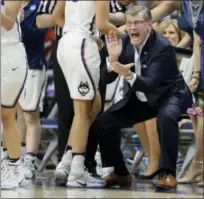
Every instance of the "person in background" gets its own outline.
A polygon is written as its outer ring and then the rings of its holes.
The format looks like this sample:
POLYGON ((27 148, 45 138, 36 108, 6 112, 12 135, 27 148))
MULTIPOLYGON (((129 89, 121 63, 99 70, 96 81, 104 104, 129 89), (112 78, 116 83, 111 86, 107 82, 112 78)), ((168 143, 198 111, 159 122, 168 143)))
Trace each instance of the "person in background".
POLYGON ((21 32, 19 24, 19 20, 18 15, 19 15, 22 1, 7 1, 1 0, 1 116, 3 128, 3 138, 6 147, 8 151, 8 157, 1 161, 1 189, 13 189, 29 185, 29 182, 25 179, 20 159, 20 150, 21 144, 20 137, 18 134, 17 124, 16 122, 17 104, 23 88, 27 77, 27 58, 24 46, 21 41, 21 32))
MULTIPOLYGON (((40 28, 50 28, 54 27, 55 36, 55 40, 53 44, 52 58, 53 62, 52 66, 53 70, 56 100, 58 107, 58 130, 57 128, 58 140, 59 162, 60 162, 64 154, 71 126, 73 119, 74 114, 73 109, 73 102, 70 96, 70 92, 67 85, 64 75, 58 62, 56 52, 58 45, 58 43, 63 34, 62 29, 59 25, 55 25, 55 21, 52 19, 56 19, 55 14, 52 12, 57 9, 56 6, 57 1, 42 0, 39 8, 36 21, 36 25, 40 28)), ((85 162, 89 172, 97 178, 99 177, 96 171, 96 162, 94 158, 97 148, 98 143, 94 136, 89 136, 87 153, 85 162)), ((67 176, 62 170, 62 174, 60 171, 58 178, 57 176, 55 180, 57 184, 66 184, 67 180, 67 176)), ((104 91, 101 91, 101 96, 103 96, 106 90, 103 89, 99 89, 104 91)), ((103 97, 102 98, 102 108, 103 106, 103 97)), ((105 86, 100 86, 100 88, 105 86)), ((63 170, 63 165, 61 169, 63 170)), ((101 80, 100 83, 101 85, 101 80)))
POLYGON ((196 143, 196 151, 193 160, 189 169, 185 177, 177 181, 180 183, 185 183, 198 182, 198 185, 203 186, 203 166, 204 162, 203 157, 204 157, 203 152, 203 134, 204 134, 203 130, 204 126, 203 122, 204 112, 204 80, 204 47, 203 49, 204 43, 204 17, 203 19, 204 11, 204 4, 202 0, 191 0, 187 1, 183 0, 177 1, 164 1, 158 6, 152 10, 152 14, 154 17, 154 21, 157 21, 175 11, 176 10, 182 9, 183 16, 185 20, 188 30, 191 29, 194 41, 193 46, 193 72, 191 80, 189 86, 192 92, 195 94, 196 98, 195 103, 192 107, 188 112, 189 114, 194 115, 192 119, 194 131, 196 135, 195 137, 196 143))
POLYGON ((41 134, 40 113, 40 105, 42 102, 43 89, 45 85, 46 81, 46 63, 45 56, 44 39, 48 29, 41 29, 37 28, 36 23, 36 16, 38 8, 41 3, 37 0, 28 0, 22 2, 21 23, 20 23, 22 31, 22 41, 23 41, 28 59, 28 67, 29 67, 27 79, 21 95, 19 101, 18 115, 17 117, 19 130, 20 132, 22 144, 26 142, 26 153, 24 159, 24 169, 25 177, 29 179, 33 178, 35 170, 35 162, 41 138, 41 134))
MULTIPOLYGON (((181 42, 183 39, 188 37, 188 40, 191 40, 191 36, 187 33, 183 32, 178 26, 178 21, 174 19, 168 19, 161 22, 159 27, 158 29, 161 34, 162 34, 171 42, 172 46, 174 46, 176 47, 181 44, 181 42)), ((177 55, 177 61, 179 69, 181 72, 187 85, 189 85, 192 77, 193 67, 193 56, 192 56, 189 58, 187 58, 177 55)), ((181 126, 185 123, 187 122, 191 122, 191 120, 189 119, 183 119, 179 122, 179 126, 181 126)), ((188 47, 187 45, 186 47, 188 47)))
POLYGON ((77 1, 73 2, 67 2, 58 2, 57 5, 59 9, 56 13, 56 23, 63 27, 64 35, 60 41, 57 53, 58 59, 70 91, 71 98, 73 99, 74 109, 74 117, 64 157, 59 165, 63 163, 63 162, 67 164, 67 171, 68 177, 67 182, 67 186, 83 187, 84 186, 90 187, 91 186, 103 186, 98 180, 91 182, 91 178, 88 173, 84 171, 84 162, 89 131, 90 126, 95 119, 101 109, 100 104, 100 96, 98 90, 98 86, 100 74, 100 59, 99 52, 101 40, 99 38, 98 30, 106 34, 113 28, 118 34, 122 34, 114 25, 109 22, 109 2, 104 1, 88 2, 77 1), (83 8, 83 12, 78 12, 78 9, 83 8), (75 59, 80 55, 81 55, 81 59, 75 59), (67 52, 71 52, 70 53, 69 56, 67 56, 67 52), (79 17, 74 17, 76 15, 79 17))

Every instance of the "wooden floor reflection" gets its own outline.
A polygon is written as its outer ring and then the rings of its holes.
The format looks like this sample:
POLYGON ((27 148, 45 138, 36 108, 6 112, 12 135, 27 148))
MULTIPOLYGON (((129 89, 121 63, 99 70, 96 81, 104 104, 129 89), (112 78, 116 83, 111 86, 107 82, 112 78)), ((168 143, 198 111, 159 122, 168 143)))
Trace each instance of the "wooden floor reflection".
POLYGON ((26 189, 22 188, 10 191, 6 191, 2 190, 1 193, 1 198, 203 198, 203 188, 199 187, 195 185, 179 185, 176 191, 169 193, 156 192, 151 182, 143 182, 134 180, 131 189, 126 190, 122 190, 118 188, 104 189, 72 189, 64 187, 58 187, 54 184, 52 175, 42 174, 37 177, 32 183, 31 187, 26 189))

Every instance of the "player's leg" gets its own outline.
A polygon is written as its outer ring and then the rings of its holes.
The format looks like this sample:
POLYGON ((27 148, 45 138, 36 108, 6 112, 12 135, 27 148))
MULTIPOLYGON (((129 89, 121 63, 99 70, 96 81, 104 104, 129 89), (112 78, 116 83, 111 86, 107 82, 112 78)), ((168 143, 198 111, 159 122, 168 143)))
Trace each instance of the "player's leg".
MULTIPOLYGON (((93 104, 96 94, 96 88, 98 87, 99 77, 99 69, 100 59, 98 51, 97 45, 93 46, 92 41, 89 41, 80 37, 75 42, 76 46, 78 42, 79 47, 77 49, 73 49, 73 44, 70 43, 74 41, 67 40, 67 44, 63 50, 62 46, 63 38, 59 45, 59 50, 61 46, 61 59, 58 55, 60 65, 64 74, 70 91, 71 97, 73 99, 74 109, 74 117, 66 150, 61 162, 65 164, 70 165, 69 175, 67 185, 68 186, 85 187, 83 186, 89 185, 90 179, 84 169, 84 162, 89 129, 92 121, 91 116, 92 108, 93 106, 97 107, 96 102, 93 104)), ((96 179, 92 179, 92 185, 97 186, 96 179)), ((93 111, 96 116, 98 111, 93 111)), ((64 38, 69 36, 67 34, 64 38)))
POLYGON ((1 188, 10 189, 25 185, 25 180, 23 172, 20 163, 20 138, 18 134, 17 126, 16 121, 16 110, 17 112, 16 106, 23 87, 24 86, 27 74, 27 67, 25 57, 25 52, 24 48, 20 45, 9 47, 4 50, 1 57, 2 59, 1 89, 1 105, 2 107, 1 112, 2 122, 3 126, 4 140, 6 144, 8 152, 9 157, 7 162, 6 160, 1 171, 1 188))
MULTIPOLYGON (((45 67, 42 67, 42 71, 41 69, 30 69, 29 68, 27 81, 19 101, 22 108, 23 114, 24 120, 25 118, 26 128, 26 154, 24 158, 24 169, 25 177, 29 179, 33 177, 35 172, 36 167, 35 166, 36 157, 38 150, 40 142, 41 136, 40 113, 40 105, 42 92, 46 81, 46 71, 45 67)), ((19 133, 24 134, 24 131, 19 133)))
POLYGON ((18 131, 20 136, 21 144, 21 152, 22 158, 26 152, 26 137, 27 127, 23 112, 22 108, 21 107, 19 103, 17 106, 17 123, 18 131))

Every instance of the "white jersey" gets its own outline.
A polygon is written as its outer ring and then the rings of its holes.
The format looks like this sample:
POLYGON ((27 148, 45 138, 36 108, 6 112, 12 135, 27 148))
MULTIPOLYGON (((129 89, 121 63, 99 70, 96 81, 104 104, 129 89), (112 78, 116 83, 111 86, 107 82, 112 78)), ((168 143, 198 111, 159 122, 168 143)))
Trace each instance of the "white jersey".
POLYGON ((76 0, 68 0, 70 1, 66 1, 65 8, 65 24, 63 30, 64 33, 69 32, 80 32, 85 33, 89 35, 92 35, 97 36, 98 34, 95 23, 95 16, 96 12, 95 5, 95 1, 93 0, 86 1, 76 0))
MULTIPOLYGON (((1 44, 4 45, 8 45, 16 43, 21 42, 21 30, 19 22, 19 15, 16 20, 16 22, 12 29, 9 31, 8 31, 3 27, 1 25, 1 44)), ((4 0, 1 0, 1 13, 5 13, 5 9, 4 0)))

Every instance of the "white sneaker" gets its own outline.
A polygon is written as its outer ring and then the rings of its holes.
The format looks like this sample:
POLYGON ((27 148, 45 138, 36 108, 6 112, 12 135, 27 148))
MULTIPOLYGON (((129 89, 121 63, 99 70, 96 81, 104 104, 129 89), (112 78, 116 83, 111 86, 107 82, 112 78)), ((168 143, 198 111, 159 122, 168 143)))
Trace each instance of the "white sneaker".
POLYGON ((1 184, 4 180, 5 179, 6 179, 7 174, 8 160, 9 159, 5 158, 1 160, 1 184))
POLYGON ((94 176, 90 173, 87 171, 85 171, 82 173, 75 171, 76 172, 71 171, 69 176, 68 179, 67 186, 70 187, 80 187, 78 188, 87 187, 92 188, 96 187, 100 188, 105 186, 105 181, 101 178, 98 176, 94 176))
POLYGON ((36 171, 35 167, 35 163, 36 157, 34 156, 29 155, 25 155, 24 160, 23 166, 24 170, 23 169, 26 180, 27 179, 32 179, 35 175, 35 169, 36 171))
POLYGON ((105 185, 105 181, 99 177, 100 176, 94 174, 90 174, 89 172, 84 170, 84 159, 86 159, 82 156, 75 156, 73 159, 71 166, 71 170, 69 175, 68 180, 66 185, 69 187, 102 187, 105 185))
POLYGON ((20 187, 26 187, 30 185, 29 181, 26 181, 23 171, 20 165, 20 159, 19 161, 19 165, 18 163, 15 165, 10 165, 9 162, 5 163, 3 170, 1 170, 1 189, 14 189, 20 187))
POLYGON ((70 168, 72 159, 72 153, 70 149, 68 152, 64 154, 61 161, 57 166, 54 174, 55 178, 55 183, 58 185, 65 185, 67 182, 68 176, 70 172, 70 168))
POLYGON ((3 151, 2 149, 1 154, 1 161, 2 161, 7 158, 8 158, 8 152, 7 151, 3 151))

